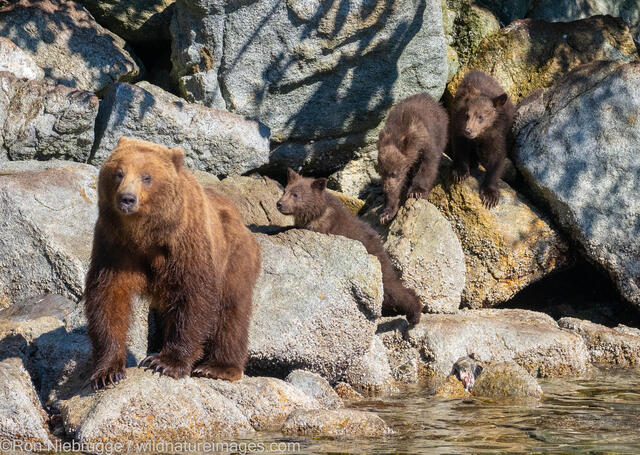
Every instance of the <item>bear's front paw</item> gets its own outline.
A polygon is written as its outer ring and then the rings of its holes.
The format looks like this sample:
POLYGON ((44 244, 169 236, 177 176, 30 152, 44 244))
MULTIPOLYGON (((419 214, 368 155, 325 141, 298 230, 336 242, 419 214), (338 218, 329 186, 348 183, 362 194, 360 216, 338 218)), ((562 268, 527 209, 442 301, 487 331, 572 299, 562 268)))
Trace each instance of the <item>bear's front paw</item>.
POLYGON ((383 210, 379 218, 379 222, 382 224, 386 224, 394 218, 397 212, 397 210, 389 209, 388 208, 383 210))
POLYGON ((409 190, 408 189, 407 197, 409 198, 420 199, 427 199, 428 195, 428 193, 426 190, 419 186, 415 185, 416 186, 411 186, 409 190))
POLYGON ((197 366, 192 372, 193 376, 232 381, 238 380, 242 378, 243 371, 241 369, 234 367, 229 367, 212 365, 204 363, 197 366))
POLYGON ((466 169, 462 169, 454 168, 452 171, 452 176, 453 180, 455 183, 459 183, 465 180, 470 176, 470 172, 468 168, 466 169))
POLYGON ((165 354, 161 353, 159 354, 151 355, 147 357, 140 362, 139 367, 145 367, 161 374, 162 375, 167 375, 177 379, 186 376, 190 373, 191 369, 190 365, 181 360, 177 360, 165 354))
POLYGON ((105 388, 110 385, 114 385, 118 383, 126 377, 124 362, 114 361, 112 364, 104 367, 97 368, 91 377, 91 385, 93 390, 96 391, 100 389, 105 388))
POLYGON ((491 209, 497 205, 499 201, 500 197, 499 190, 490 188, 480 188, 480 198, 483 203, 487 209, 491 209))

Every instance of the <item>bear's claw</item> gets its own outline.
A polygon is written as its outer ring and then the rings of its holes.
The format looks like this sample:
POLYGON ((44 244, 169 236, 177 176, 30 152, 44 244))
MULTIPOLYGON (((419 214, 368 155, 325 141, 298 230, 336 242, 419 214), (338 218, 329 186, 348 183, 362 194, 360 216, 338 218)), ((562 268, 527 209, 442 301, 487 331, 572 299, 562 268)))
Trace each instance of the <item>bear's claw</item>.
POLYGON ((115 371, 117 372, 106 373, 95 375, 91 378, 91 385, 94 392, 107 387, 110 385, 115 385, 126 377, 125 371, 115 371))
POLYGON ((485 189, 481 189, 480 194, 480 198, 483 203, 487 209, 491 209, 495 207, 498 203, 500 198, 499 190, 485 189))
POLYGON ((185 367, 181 365, 172 365, 170 361, 160 354, 155 355, 149 355, 139 363, 138 367, 145 367, 149 370, 160 373, 160 375, 166 375, 175 378, 186 376, 185 367))
POLYGON ((467 169, 468 170, 453 169, 452 174, 453 179, 455 183, 459 183, 467 179, 470 175, 470 171, 467 169))

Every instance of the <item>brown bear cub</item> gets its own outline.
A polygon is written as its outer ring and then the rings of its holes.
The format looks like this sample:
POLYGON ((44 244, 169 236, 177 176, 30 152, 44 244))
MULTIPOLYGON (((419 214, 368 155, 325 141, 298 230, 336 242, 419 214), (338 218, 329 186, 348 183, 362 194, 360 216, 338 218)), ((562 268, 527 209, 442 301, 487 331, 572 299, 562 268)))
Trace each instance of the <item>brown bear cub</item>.
POLYGON ((486 174, 480 189, 480 197, 485 206, 490 209, 496 206, 500 199, 498 182, 502 175, 505 159, 507 155, 507 146, 514 115, 514 107, 508 96, 493 77, 480 71, 470 71, 464 77, 457 90, 453 104, 451 132, 451 141, 454 164, 453 169, 453 178, 456 183, 463 181, 470 175, 470 168, 475 169, 480 163, 485 167, 486 174))
POLYGON ((403 286, 389 258, 377 233, 368 225, 346 209, 339 199, 325 191, 327 179, 323 178, 315 179, 302 177, 293 170, 288 169, 288 182, 283 195, 277 203, 278 210, 285 215, 293 215, 296 227, 310 230, 321 233, 339 235, 359 241, 364 245, 369 254, 375 255, 381 263, 384 294, 383 306, 382 310, 384 315, 404 314, 410 324, 416 324, 420 321, 422 305, 414 292, 403 286))
POLYGON ((412 96, 402 101, 392 108, 384 127, 379 134, 378 144, 378 170, 382 178, 385 206, 379 220, 384 224, 394 218, 398 210, 403 191, 408 185, 407 198, 427 198, 435 182, 440 161, 448 140, 448 116, 446 110, 427 93, 412 96))
POLYGON ((165 314, 164 344, 159 354, 147 357, 142 364, 175 378, 191 375, 233 380, 241 378, 246 363, 253 288, 261 267, 260 248, 231 202, 212 191, 204 190, 183 165, 184 151, 133 139, 121 138, 116 148, 100 169, 98 185, 99 216, 95 226, 92 255, 84 296, 94 364, 91 380, 94 390, 118 382, 125 377, 126 337, 130 319, 132 297, 137 294, 150 296, 153 305, 165 314))

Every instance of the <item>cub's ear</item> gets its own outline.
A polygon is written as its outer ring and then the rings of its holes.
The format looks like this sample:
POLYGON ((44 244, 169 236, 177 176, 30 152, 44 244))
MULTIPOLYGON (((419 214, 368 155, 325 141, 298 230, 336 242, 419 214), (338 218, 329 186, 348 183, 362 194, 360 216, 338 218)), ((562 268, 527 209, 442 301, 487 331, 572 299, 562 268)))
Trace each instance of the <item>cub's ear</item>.
POLYGON ((327 183, 327 179, 325 178, 319 178, 314 180, 311 184, 311 187, 316 190, 319 191, 323 191, 326 187, 327 183))
POLYGON ((176 169, 176 170, 180 170, 183 166, 184 162, 184 153, 183 149, 179 147, 177 147, 170 149, 169 152, 171 159, 176 169))
POLYGON ((406 150, 411 144, 411 136, 410 134, 406 134, 401 138, 400 143, 403 150, 406 150))
POLYGON ((504 93, 492 99, 494 107, 496 107, 503 106, 506 102, 508 98, 508 94, 504 93))
POLYGON ((124 145, 127 143, 132 141, 132 139, 128 137, 124 136, 123 136, 118 140, 117 147, 119 147, 124 145))
POLYGON ((290 168, 287 168, 287 173, 288 183, 291 183, 295 181, 299 178, 300 178, 300 175, 290 168))

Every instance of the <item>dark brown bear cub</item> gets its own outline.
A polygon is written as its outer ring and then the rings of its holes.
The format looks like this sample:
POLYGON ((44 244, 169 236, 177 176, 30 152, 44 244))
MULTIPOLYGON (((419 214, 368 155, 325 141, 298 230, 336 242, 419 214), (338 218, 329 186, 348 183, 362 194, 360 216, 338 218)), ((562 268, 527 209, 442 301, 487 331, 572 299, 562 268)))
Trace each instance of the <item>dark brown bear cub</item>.
POLYGON ((392 108, 384 127, 379 134, 378 147, 378 170, 382 178, 385 206, 379 220, 383 224, 394 218, 398 210, 403 191, 410 183, 406 196, 410 198, 427 198, 435 182, 440 161, 448 140, 448 116, 444 108, 428 94, 424 93, 409 97, 392 108))
POLYGON ((253 288, 260 270, 261 258, 259 246, 231 202, 216 193, 205 190, 183 166, 183 150, 121 137, 116 148, 101 168, 98 181, 99 215, 95 228, 91 262, 86 281, 85 306, 93 354, 94 368, 91 380, 94 389, 120 381, 125 375, 126 337, 130 319, 132 297, 137 294, 150 296, 152 304, 165 314, 164 344, 159 354, 147 357, 142 363, 160 372, 176 378, 191 374, 213 378, 235 380, 241 377, 246 363, 253 288))
POLYGON ((327 180, 323 178, 317 179, 305 178, 290 169, 288 169, 288 182, 283 195, 277 203, 278 210, 286 215, 293 215, 296 227, 310 230, 321 233, 339 235, 359 241, 364 245, 369 254, 375 255, 381 263, 384 294, 383 306, 382 310, 384 315, 404 314, 410 324, 416 324, 420 321, 422 305, 414 292, 404 287, 398 277, 377 233, 367 224, 348 211, 338 199, 325 191, 327 180))
POLYGON ((514 114, 514 107, 508 96, 493 77, 485 73, 477 71, 470 71, 465 76, 458 88, 454 99, 451 131, 453 159, 454 160, 453 177, 455 182, 461 182, 470 175, 470 168, 476 168, 480 163, 485 167, 486 174, 480 189, 480 197, 485 206, 490 209, 497 205, 499 198, 498 182, 501 177, 507 152, 507 145, 514 114))

